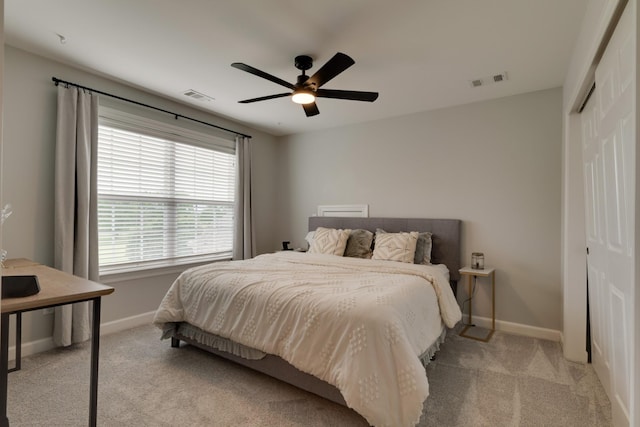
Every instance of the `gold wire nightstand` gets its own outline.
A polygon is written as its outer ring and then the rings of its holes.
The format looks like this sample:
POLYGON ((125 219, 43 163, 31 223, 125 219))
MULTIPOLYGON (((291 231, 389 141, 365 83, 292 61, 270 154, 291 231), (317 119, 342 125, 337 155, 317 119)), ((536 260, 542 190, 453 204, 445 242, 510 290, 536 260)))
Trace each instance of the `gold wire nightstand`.
POLYGON ((464 337, 486 342, 490 340, 495 330, 495 268, 474 269, 468 266, 467 266, 459 270, 460 274, 468 277, 469 299, 469 314, 468 323, 462 330, 459 335, 464 337), (476 281, 478 277, 491 277, 492 295, 492 323, 491 328, 485 336, 470 332, 477 332, 483 328, 474 329, 472 318, 473 285, 476 281))

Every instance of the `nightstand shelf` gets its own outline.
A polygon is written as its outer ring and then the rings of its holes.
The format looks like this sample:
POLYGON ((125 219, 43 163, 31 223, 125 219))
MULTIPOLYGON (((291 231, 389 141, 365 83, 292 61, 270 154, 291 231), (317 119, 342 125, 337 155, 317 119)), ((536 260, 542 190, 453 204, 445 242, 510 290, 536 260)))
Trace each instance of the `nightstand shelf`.
POLYGON ((469 300, 469 314, 468 323, 462 330, 459 335, 464 337, 486 342, 490 340, 495 330, 495 268, 486 268, 481 270, 472 268, 468 266, 459 270, 460 274, 468 277, 469 300), (484 337, 480 335, 472 333, 477 331, 473 325, 472 316, 473 290, 473 286, 476 282, 478 277, 491 278, 492 294, 492 323, 491 328, 484 337))

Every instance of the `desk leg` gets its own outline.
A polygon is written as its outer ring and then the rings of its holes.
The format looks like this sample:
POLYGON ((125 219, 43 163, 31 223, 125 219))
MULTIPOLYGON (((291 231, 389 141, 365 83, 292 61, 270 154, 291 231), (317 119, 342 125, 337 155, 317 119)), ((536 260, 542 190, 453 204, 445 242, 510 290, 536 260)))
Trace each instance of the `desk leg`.
POLYGON ((89 425, 91 427, 95 427, 97 424, 97 407, 98 385, 99 346, 100 334, 100 323, 101 301, 101 297, 93 298, 93 313, 92 326, 91 349, 91 361, 90 384, 90 402, 89 425))
POLYGON ((0 427, 9 427, 9 421, 7 415, 7 399, 8 377, 8 358, 9 336, 9 314, 2 314, 0 320, 1 324, 0 333, 1 337, 0 338, 0 427))
POLYGON ((16 324, 15 347, 15 364, 14 368, 9 369, 8 372, 20 371, 21 367, 21 341, 22 319, 22 313, 17 311, 16 316, 16 324))

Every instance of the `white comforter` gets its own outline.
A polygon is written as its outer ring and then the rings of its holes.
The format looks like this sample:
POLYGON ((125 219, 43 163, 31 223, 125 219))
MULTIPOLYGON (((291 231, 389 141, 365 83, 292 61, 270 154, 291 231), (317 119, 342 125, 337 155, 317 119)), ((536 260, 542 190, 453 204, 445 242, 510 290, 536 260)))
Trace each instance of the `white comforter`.
POLYGON ((285 359, 300 370, 313 375, 337 387, 341 392, 347 404, 374 426, 412 426, 418 423, 428 394, 428 382, 419 358, 433 342, 424 326, 438 308, 445 326, 452 327, 461 319, 461 312, 442 269, 437 267, 294 252, 280 252, 259 256, 250 260, 215 263, 185 271, 171 286, 155 315, 154 324, 163 329, 168 322, 187 322, 204 330, 285 359))

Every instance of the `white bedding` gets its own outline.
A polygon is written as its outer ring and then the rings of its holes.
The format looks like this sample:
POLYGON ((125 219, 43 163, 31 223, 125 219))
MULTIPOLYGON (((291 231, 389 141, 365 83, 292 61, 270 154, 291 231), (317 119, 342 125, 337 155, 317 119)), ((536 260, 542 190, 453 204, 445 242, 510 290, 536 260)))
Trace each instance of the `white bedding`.
POLYGON ((313 375, 337 387, 341 392, 348 406, 360 413, 372 426, 413 426, 419 421, 428 391, 427 378, 419 357, 440 335, 443 323, 452 328, 461 318, 461 313, 447 279, 448 271, 441 266, 428 266, 295 252, 280 252, 259 256, 251 260, 216 263, 184 271, 170 288, 155 315, 154 324, 162 329, 171 322, 187 322, 204 330, 282 358, 300 370, 313 375))

